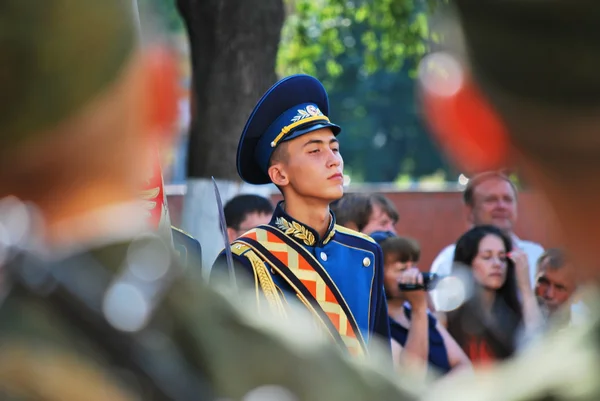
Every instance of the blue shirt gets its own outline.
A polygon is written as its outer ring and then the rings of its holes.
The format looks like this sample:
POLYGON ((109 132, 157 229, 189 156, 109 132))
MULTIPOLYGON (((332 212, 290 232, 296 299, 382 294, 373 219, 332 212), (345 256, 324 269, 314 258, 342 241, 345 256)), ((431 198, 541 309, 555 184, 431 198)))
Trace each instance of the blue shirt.
MULTIPOLYGON (((436 368, 440 374, 447 374, 451 369, 447 352, 444 340, 441 334, 437 329, 437 321, 432 315, 428 313, 429 349, 428 362, 436 368)), ((390 323, 391 335, 394 340, 404 347, 408 337, 409 330, 390 317, 390 323)), ((409 307, 404 307, 404 312, 409 321, 411 317, 411 311, 409 307)))

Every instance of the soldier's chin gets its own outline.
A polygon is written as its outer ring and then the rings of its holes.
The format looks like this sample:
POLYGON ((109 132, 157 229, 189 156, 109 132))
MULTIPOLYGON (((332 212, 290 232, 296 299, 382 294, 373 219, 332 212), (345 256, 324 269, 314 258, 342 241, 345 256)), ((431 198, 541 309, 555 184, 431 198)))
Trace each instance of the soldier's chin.
POLYGON ((333 187, 329 188, 325 191, 323 191, 323 195, 322 196, 328 200, 330 202, 332 202, 338 200, 342 198, 344 194, 344 189, 342 185, 339 185, 339 187, 333 187))

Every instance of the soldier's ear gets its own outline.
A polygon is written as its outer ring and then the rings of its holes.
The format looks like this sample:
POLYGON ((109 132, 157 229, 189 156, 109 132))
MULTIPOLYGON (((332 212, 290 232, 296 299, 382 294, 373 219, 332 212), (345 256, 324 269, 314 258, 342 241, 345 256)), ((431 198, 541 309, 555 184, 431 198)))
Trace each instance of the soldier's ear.
POLYGON ((448 54, 433 54, 424 59, 419 69, 419 83, 423 112, 435 139, 452 162, 463 172, 472 173, 499 169, 505 166, 508 160, 509 139, 505 127, 495 111, 458 61, 448 54))
POLYGON ((289 180, 287 172, 285 170, 283 163, 275 162, 269 168, 267 172, 272 182, 277 186, 281 188, 289 184, 289 180))

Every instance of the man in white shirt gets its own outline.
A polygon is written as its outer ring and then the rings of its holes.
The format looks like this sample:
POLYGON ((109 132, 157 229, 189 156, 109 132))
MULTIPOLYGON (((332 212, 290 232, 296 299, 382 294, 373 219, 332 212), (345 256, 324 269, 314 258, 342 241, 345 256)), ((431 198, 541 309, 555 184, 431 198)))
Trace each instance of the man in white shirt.
MULTIPOLYGON (((463 194, 463 198, 469 222, 475 225, 491 224, 508 233, 513 240, 514 247, 521 249, 528 255, 531 283, 535 283, 536 268, 537 261, 544 251, 542 246, 534 242, 522 240, 515 235, 513 230, 517 217, 517 190, 514 184, 507 176, 499 172, 493 171, 479 174, 471 178, 463 194)), ((430 271, 442 276, 448 275, 452 273, 455 244, 450 244, 441 251, 432 264, 430 271)), ((444 297, 442 293, 434 290, 430 293, 435 308, 439 310, 444 297)))

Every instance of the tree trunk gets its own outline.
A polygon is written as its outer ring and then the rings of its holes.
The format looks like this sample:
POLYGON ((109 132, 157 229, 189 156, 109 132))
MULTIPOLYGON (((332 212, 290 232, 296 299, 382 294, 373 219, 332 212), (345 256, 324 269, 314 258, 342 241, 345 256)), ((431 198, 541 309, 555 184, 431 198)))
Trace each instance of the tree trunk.
POLYGON ((182 216, 182 227, 199 240, 203 248, 203 260, 204 270, 207 274, 215 258, 224 245, 219 226, 218 210, 210 177, 214 176, 217 180, 223 203, 239 193, 255 193, 268 196, 271 187, 258 187, 245 184, 241 185, 236 169, 236 157, 237 145, 246 121, 258 99, 276 80, 275 68, 277 53, 284 16, 284 0, 177 0, 177 7, 185 22, 190 42, 192 66, 192 78, 191 127, 187 163, 187 187, 182 216))
POLYGON ((177 0, 178 9, 185 22, 189 37, 193 75, 192 86, 192 116, 188 158, 188 176, 194 178, 209 178, 213 176, 220 179, 239 180, 234 164, 238 140, 249 115, 260 96, 276 81, 275 66, 284 14, 283 0, 177 0))

